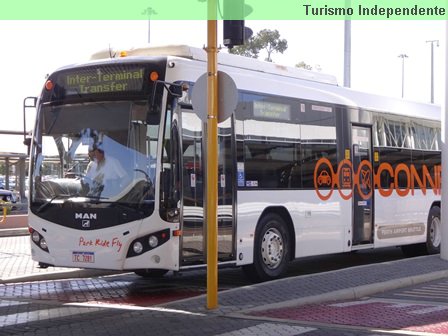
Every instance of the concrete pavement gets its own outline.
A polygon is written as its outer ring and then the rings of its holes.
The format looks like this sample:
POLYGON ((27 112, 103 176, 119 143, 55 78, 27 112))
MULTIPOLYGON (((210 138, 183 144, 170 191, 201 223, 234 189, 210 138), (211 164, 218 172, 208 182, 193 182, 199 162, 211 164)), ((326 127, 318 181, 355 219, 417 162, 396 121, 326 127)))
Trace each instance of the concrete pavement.
MULTIPOLYGON (((335 271, 282 279, 225 291, 219 294, 220 307, 217 311, 225 314, 238 312, 242 310, 248 312, 309 304, 322 302, 344 300, 351 300, 409 286, 416 285, 424 282, 448 278, 448 262, 441 259, 439 255, 433 255, 369 265, 353 267, 335 271)), ((204 305, 199 304, 203 298, 189 299, 184 303, 178 301, 168 306, 180 309, 187 309, 192 306, 197 306, 191 302, 197 300, 199 308, 194 311, 199 312, 206 312, 204 305)))
POLYGON ((36 262, 32 261, 30 253, 28 223, 28 215, 22 213, 8 215, 4 221, 0 223, 0 283, 10 283, 20 281, 28 281, 53 280, 67 278, 78 278, 104 275, 118 273, 114 271, 76 269, 57 267, 39 268, 36 262))
POLYGON ((39 268, 37 263, 31 259, 29 243, 29 234, 26 228, 12 228, 8 229, 0 229, 0 284, 29 281, 50 280, 69 278, 78 278, 104 275, 118 273, 115 271, 92 270, 80 269, 76 269, 57 267, 39 268))
POLYGON ((4 221, 2 216, 0 219, 1 220, 3 221, 0 223, 0 234, 2 234, 6 236, 7 230, 18 230, 18 232, 23 231, 23 232, 27 232, 28 219, 28 215, 26 214, 15 214, 11 215, 7 215, 4 221))

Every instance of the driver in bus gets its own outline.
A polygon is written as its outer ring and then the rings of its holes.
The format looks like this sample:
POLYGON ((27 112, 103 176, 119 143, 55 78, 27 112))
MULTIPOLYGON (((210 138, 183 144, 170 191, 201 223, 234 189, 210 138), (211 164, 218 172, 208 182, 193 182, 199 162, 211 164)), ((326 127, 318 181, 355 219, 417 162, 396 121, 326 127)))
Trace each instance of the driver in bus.
POLYGON ((87 184, 87 195, 90 196, 100 197, 105 187, 109 185, 118 184, 125 178, 127 174, 118 160, 111 156, 106 155, 102 143, 98 143, 89 148, 89 157, 91 160, 87 166, 84 183, 87 184))

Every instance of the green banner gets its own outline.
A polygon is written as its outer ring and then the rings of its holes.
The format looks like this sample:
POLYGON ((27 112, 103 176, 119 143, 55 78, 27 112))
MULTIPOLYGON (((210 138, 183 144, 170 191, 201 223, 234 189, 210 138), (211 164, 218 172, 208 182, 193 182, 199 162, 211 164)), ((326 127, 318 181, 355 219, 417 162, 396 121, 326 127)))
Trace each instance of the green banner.
POLYGON ((406 20, 448 20, 447 12, 448 0, 297 0, 277 0, 272 2, 264 0, 135 0, 124 2, 118 2, 102 0, 80 0, 72 1, 50 0, 3 0, 0 5, 0 20, 155 20, 199 20, 216 19, 237 20, 241 19, 252 20, 406 20))

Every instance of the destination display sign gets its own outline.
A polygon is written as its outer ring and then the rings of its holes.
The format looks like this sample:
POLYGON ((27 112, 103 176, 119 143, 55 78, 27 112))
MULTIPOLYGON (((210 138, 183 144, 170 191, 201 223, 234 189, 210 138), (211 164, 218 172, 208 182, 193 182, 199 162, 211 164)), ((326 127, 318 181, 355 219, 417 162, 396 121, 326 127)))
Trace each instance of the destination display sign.
POLYGON ((291 120, 291 109, 290 105, 278 103, 262 101, 253 101, 253 113, 255 117, 271 119, 287 120, 291 120))
POLYGON ((65 89, 65 95, 87 94, 120 92, 139 91, 143 90, 145 68, 141 67, 132 67, 132 68, 120 66, 121 67, 100 67, 77 70, 72 70, 68 72, 64 72, 60 74, 57 81, 59 85, 65 89))
POLYGON ((90 99, 118 99, 134 97, 147 97, 151 87, 149 79, 149 72, 148 65, 144 64, 109 64, 107 65, 99 65, 80 68, 65 69, 54 73, 48 78, 42 98, 42 102, 60 102, 69 100, 90 99))

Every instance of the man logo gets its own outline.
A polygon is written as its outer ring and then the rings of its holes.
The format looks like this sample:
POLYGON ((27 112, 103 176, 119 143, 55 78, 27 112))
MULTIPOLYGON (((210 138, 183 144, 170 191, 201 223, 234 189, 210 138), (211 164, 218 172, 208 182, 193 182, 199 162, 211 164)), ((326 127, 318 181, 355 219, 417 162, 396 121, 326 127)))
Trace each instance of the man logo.
POLYGON ((93 213, 75 213, 75 220, 80 219, 83 221, 81 222, 82 228, 90 228, 91 226, 91 220, 96 220, 97 218, 97 214, 93 213))
POLYGON ((97 218, 97 214, 93 213, 75 213, 75 219, 88 219, 92 220, 92 219, 96 220, 97 218))

